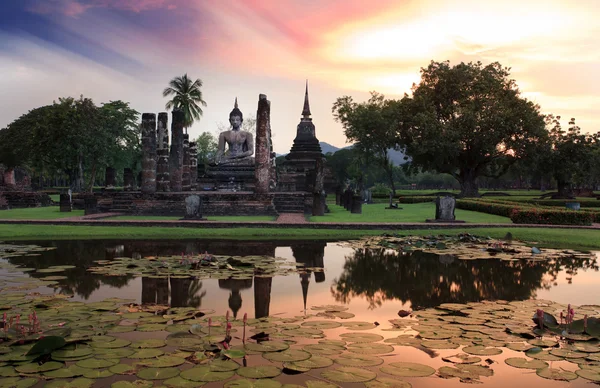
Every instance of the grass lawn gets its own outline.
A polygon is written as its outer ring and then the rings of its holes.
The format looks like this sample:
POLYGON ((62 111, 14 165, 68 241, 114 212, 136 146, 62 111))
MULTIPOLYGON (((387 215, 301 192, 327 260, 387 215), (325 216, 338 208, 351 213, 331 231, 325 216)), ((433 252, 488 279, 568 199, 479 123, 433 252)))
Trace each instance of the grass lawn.
MULTIPOLYGON (((205 218, 209 221, 273 221, 277 218, 273 216, 206 216, 205 218)), ((125 216, 120 216, 105 218, 108 220, 181 220, 182 216, 143 216, 123 215, 125 216)))
POLYGON ((74 210, 71 212, 60 212, 58 206, 48 206, 50 207, 28 208, 20 208, 0 211, 0 219, 18 219, 22 220, 33 219, 54 219, 79 216, 84 216, 84 210, 74 210))
POLYGON ((53 201, 58 203, 60 200, 60 194, 50 194, 49 196, 53 201))
MULTIPOLYGON (((363 222, 367 223, 374 222, 424 222, 428 218, 435 218, 435 203, 400 204, 401 209, 394 210, 386 209, 387 203, 376 203, 362 206, 362 214, 352 214, 341 206, 333 204, 328 205, 331 212, 321 216, 312 216, 308 218, 312 222, 363 222)), ((510 218, 485 213, 456 209, 455 214, 457 220, 462 220, 471 223, 511 223, 510 218)))
POLYGON ((507 232, 511 232, 514 238, 526 241, 535 242, 539 246, 561 248, 600 250, 600 230, 594 230, 527 228, 513 228, 509 227, 493 228, 388 231, 384 230, 324 230, 281 228, 228 228, 224 229, 212 228, 119 227, 91 226, 69 226, 55 225, 51 227, 44 225, 0 225, 0 240, 7 241, 27 240, 106 239, 229 239, 249 240, 296 239, 326 240, 330 241, 359 238, 363 236, 387 234, 412 235, 436 235, 440 234, 455 235, 466 231, 471 234, 496 238, 503 238, 507 232))

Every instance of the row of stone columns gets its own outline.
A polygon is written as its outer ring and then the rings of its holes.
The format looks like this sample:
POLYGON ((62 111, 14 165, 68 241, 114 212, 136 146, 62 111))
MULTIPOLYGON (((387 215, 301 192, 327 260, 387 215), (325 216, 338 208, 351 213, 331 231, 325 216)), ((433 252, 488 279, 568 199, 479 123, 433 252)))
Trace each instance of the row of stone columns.
MULTIPOLYGON (((189 142, 189 135, 183 133, 185 118, 183 111, 179 110, 173 110, 172 115, 171 133, 172 139, 171 146, 169 151, 168 115, 165 111, 158 114, 158 121, 155 113, 143 113, 142 118, 142 158, 141 189, 142 193, 191 191, 197 189, 197 146, 195 142, 189 142)), ((124 191, 130 191, 135 189, 135 179, 132 169, 124 168, 124 191)), ((114 169, 109 167, 106 171, 106 187, 114 187, 116 183, 116 173, 114 169)))

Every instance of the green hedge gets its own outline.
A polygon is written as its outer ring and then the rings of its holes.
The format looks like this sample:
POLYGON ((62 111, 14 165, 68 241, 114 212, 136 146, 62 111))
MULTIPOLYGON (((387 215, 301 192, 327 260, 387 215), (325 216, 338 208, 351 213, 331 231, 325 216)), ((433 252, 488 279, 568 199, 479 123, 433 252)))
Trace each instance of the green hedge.
POLYGON ((481 212, 491 214, 507 217, 510 217, 514 209, 527 208, 531 206, 516 204, 504 203, 500 201, 496 202, 473 199, 461 199, 457 200, 456 207, 463 210, 468 210, 481 212))
POLYGON ((567 200, 563 199, 533 199, 524 201, 522 202, 540 206, 561 207, 566 207, 566 203, 571 202, 578 202, 582 208, 587 207, 600 207, 600 200, 593 198, 586 198, 584 199, 567 200))
POLYGON ((559 210, 544 208, 521 208, 513 210, 513 211, 510 217, 514 224, 541 224, 564 225, 591 225, 594 217, 593 213, 580 211, 559 210))
POLYGON ((437 197, 433 196, 401 196, 399 197, 398 198, 398 203, 407 204, 422 203, 431 202, 435 201, 437 197))

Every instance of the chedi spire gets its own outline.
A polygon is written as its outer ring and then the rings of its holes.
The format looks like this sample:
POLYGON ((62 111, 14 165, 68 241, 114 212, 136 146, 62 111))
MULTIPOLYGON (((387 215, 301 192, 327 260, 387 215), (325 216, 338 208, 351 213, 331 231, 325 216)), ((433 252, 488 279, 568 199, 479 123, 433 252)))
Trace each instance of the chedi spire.
POLYGON ((309 118, 309 117, 311 114, 309 105, 308 88, 308 80, 306 80, 306 84, 305 95, 304 104, 302 114, 303 118, 309 118))

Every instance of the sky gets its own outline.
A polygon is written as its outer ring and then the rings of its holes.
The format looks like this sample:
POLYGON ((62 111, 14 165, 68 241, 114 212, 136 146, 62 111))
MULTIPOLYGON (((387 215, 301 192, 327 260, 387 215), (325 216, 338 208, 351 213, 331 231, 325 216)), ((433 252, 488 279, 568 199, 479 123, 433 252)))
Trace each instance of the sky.
POLYGON ((236 96, 245 117, 256 116, 259 94, 266 94, 271 103, 271 124, 275 151, 286 154, 291 147, 302 112, 305 83, 308 79, 312 116, 318 139, 341 148, 347 144, 341 125, 333 120, 331 108, 337 97, 349 95, 359 102, 368 100, 370 90, 382 93, 389 98, 399 98, 420 80, 420 69, 434 61, 499 63, 508 67, 525 97, 539 104, 542 112, 575 118, 584 132, 600 132, 600 22, 600 1, 595 0, 282 0, 0 0, 0 129, 30 110, 67 96, 92 98, 96 104, 117 100, 124 100, 141 113, 158 113, 166 110, 162 91, 173 77, 187 73, 190 78, 203 80, 203 97, 207 104, 202 119, 188 130, 193 139, 204 131, 218 134, 218 123, 226 124, 236 96))

